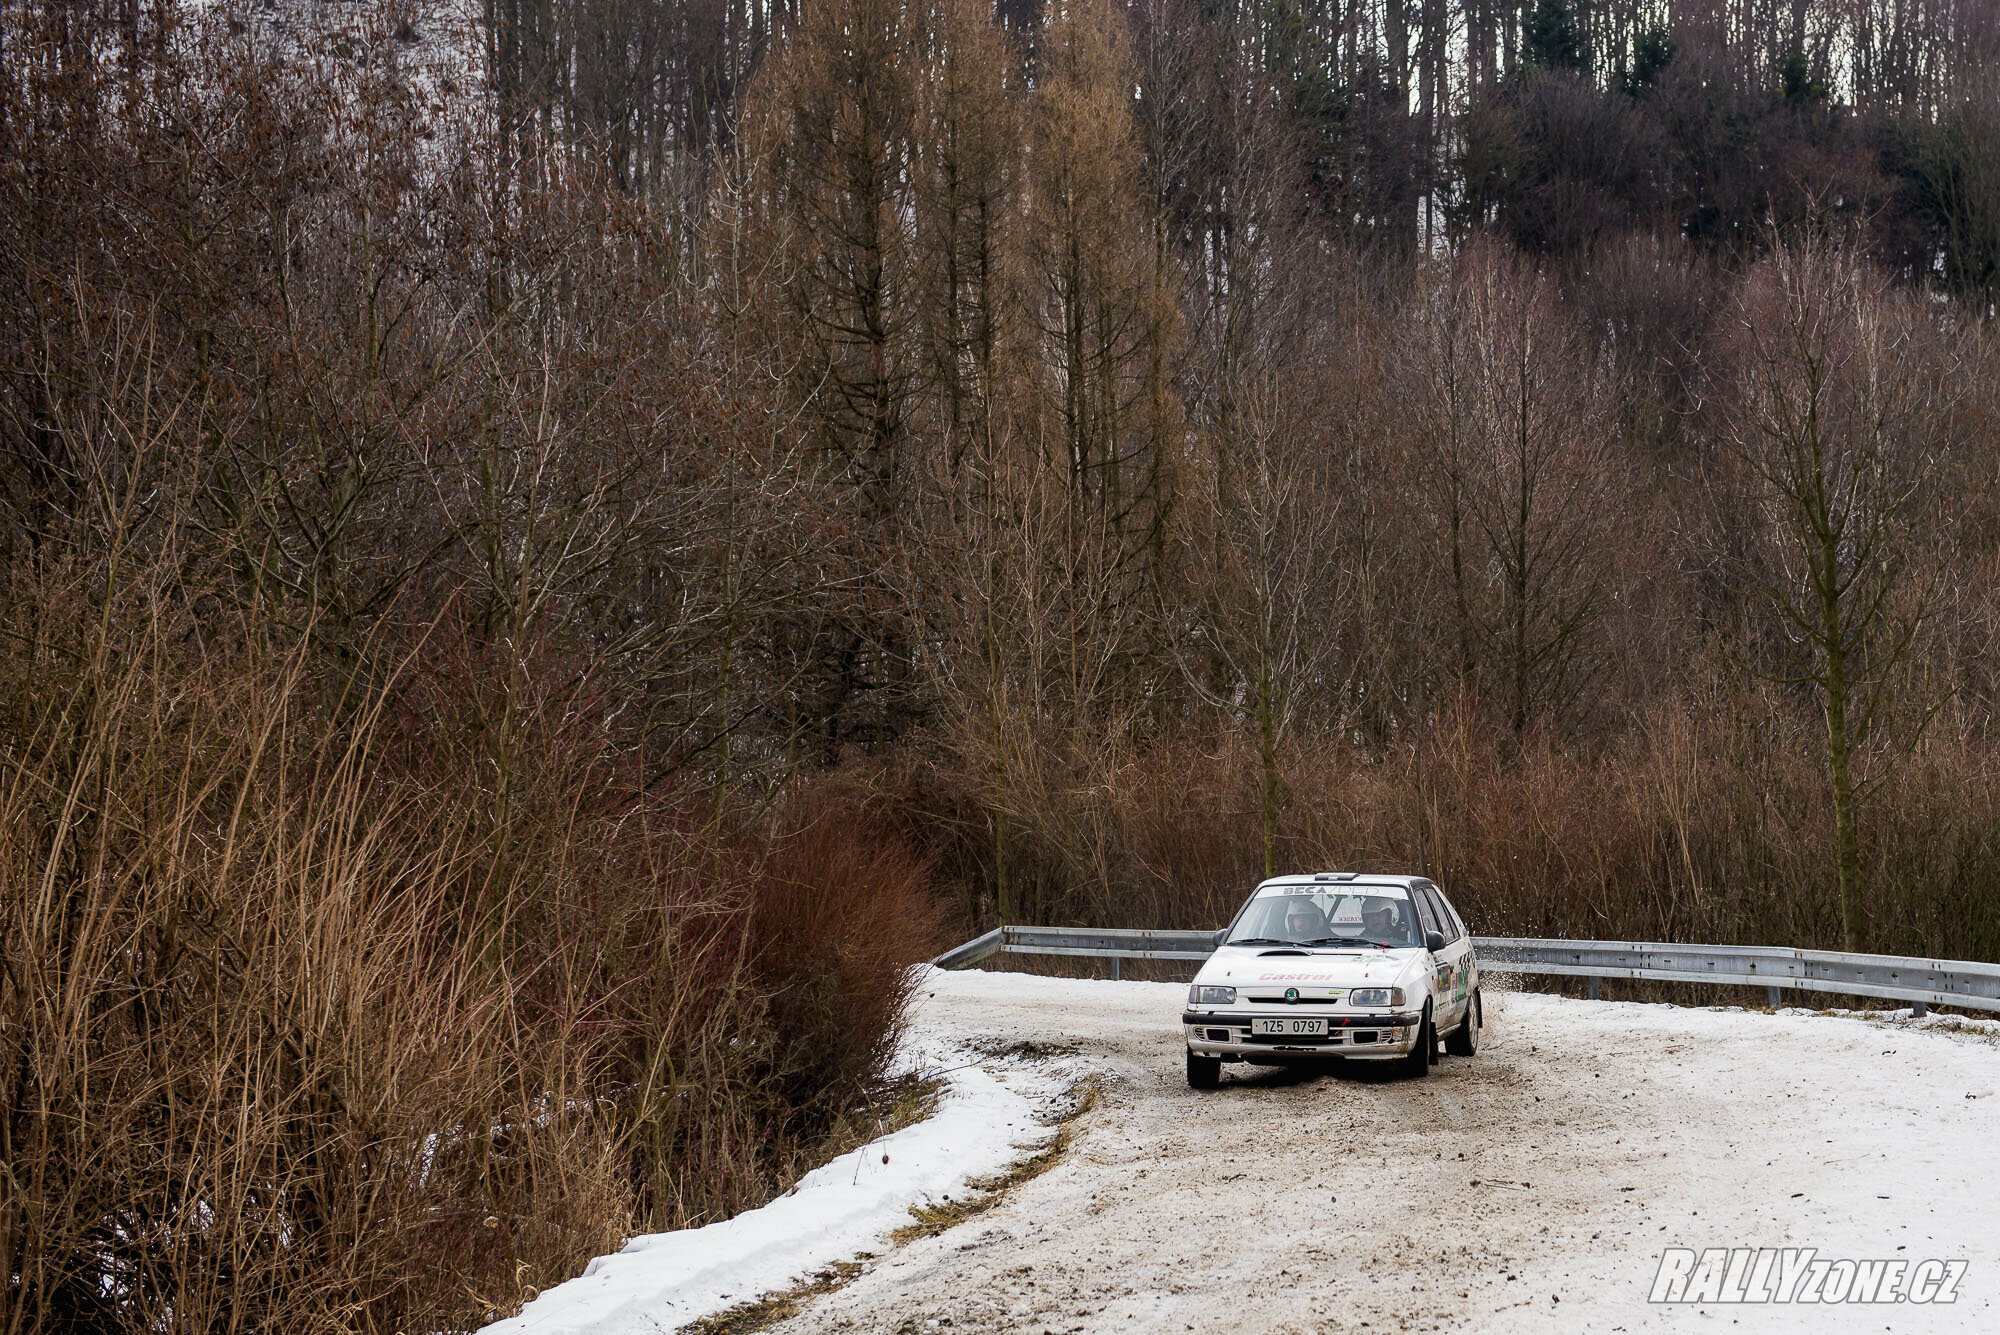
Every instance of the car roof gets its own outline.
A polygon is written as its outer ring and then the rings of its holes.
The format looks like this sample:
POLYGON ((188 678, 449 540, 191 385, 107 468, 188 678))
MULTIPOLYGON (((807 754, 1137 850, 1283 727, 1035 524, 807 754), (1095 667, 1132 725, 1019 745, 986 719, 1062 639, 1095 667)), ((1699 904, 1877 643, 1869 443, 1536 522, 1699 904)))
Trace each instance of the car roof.
POLYGON ((1389 886, 1408 890, 1415 885, 1428 882, 1428 878, 1419 876, 1345 872, 1289 873, 1259 882, 1258 889, 1274 885, 1323 885, 1331 888, 1343 886, 1366 887, 1389 886))

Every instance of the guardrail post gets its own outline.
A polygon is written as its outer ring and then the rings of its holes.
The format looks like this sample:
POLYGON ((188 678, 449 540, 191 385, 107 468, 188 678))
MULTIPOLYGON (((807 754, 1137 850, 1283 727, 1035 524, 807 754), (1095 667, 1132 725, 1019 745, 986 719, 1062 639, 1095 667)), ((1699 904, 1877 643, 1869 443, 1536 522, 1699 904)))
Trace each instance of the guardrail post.
POLYGON ((1778 1008, 1781 1004, 1781 989, 1774 985, 1767 988, 1768 1005, 1774 1009, 1778 1008))
POLYGON ((1924 1018, 1927 1014, 1927 1007, 1926 1003, 1920 1000, 1913 1000, 1911 1004, 1911 1011, 1913 1018, 1924 1018))
POLYGON ((1599 979, 1595 976, 1591 976, 1588 980, 1587 994, 1589 999, 1594 1000, 1600 999, 1600 986, 1599 979))
POLYGON ((1115 955, 1111 957, 1111 972, 1112 980, 1117 981, 1121 980, 1122 976, 1121 968, 1122 962, 1122 957, 1115 955))

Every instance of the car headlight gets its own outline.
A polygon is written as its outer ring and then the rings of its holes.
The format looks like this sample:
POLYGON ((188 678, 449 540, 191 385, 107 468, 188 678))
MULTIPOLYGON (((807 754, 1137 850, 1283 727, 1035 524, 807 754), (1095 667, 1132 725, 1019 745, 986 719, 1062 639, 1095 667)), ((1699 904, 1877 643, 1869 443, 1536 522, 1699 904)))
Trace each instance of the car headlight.
POLYGON ((1364 988, 1352 991, 1349 995, 1350 1004, 1360 1007, 1402 1006, 1406 998, 1402 988, 1364 988))
POLYGON ((1236 992, 1235 987, 1225 986, 1201 985, 1190 985, 1189 994, 1189 1005, 1226 1005, 1234 1003, 1236 992))

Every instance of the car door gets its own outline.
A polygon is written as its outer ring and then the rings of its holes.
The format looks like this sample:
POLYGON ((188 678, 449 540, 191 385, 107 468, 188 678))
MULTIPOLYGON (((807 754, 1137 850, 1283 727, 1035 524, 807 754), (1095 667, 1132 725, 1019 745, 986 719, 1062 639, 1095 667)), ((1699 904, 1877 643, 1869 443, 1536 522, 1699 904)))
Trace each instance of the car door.
POLYGON ((1476 966, 1469 935, 1441 891, 1432 883, 1424 882, 1420 889, 1439 924, 1439 930, 1446 938, 1445 951, 1436 953, 1439 961, 1440 992, 1450 996, 1451 1024, 1468 1008, 1472 989, 1477 985, 1476 966))
MULTIPOLYGON (((1443 950, 1431 952, 1434 977, 1434 1021, 1439 1030, 1449 1029, 1456 1021, 1452 986, 1454 979, 1449 960, 1449 946, 1443 950)), ((1449 937, 1437 905, 1423 883, 1412 886, 1411 898, 1418 915, 1418 923, 1425 940, 1434 932, 1449 937)))

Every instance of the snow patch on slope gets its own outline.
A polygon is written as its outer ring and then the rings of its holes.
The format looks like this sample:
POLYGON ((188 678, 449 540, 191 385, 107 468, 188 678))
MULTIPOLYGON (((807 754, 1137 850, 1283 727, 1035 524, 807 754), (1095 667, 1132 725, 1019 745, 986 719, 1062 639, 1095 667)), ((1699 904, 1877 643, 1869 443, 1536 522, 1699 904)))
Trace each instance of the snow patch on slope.
POLYGON ((1054 1134, 1036 1116, 1068 1087, 1061 1069, 1000 1063, 973 1064, 973 1053, 921 1034, 912 1039, 904 1058, 918 1070, 940 1071, 945 1087, 932 1117, 873 1142, 805 1175, 793 1190, 764 1206, 704 1227, 635 1237, 618 1253, 595 1259, 582 1276, 556 1286, 529 1303, 520 1314, 485 1328, 485 1335, 657 1335, 794 1283, 829 1265, 884 1246, 891 1231, 910 1222, 910 1206, 966 1191, 968 1180, 996 1173, 1054 1134))

